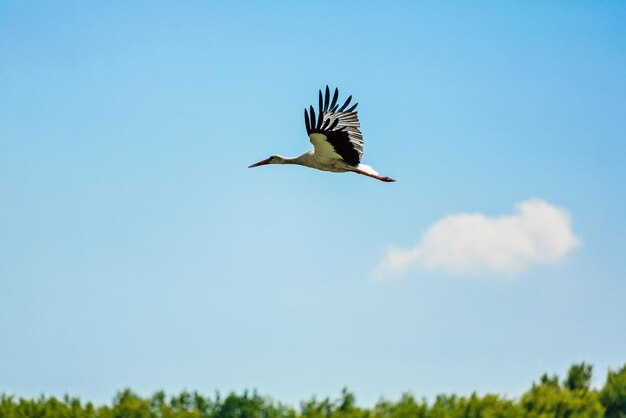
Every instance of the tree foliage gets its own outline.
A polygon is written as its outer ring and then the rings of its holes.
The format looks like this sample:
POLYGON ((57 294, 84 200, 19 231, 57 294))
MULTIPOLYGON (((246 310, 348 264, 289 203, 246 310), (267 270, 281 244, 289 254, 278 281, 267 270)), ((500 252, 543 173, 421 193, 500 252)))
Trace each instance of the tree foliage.
POLYGON ((481 396, 474 392, 471 396, 439 395, 430 403, 425 399, 417 400, 411 393, 405 393, 395 402, 381 398, 371 409, 357 406, 354 394, 345 388, 337 399, 326 398, 319 400, 315 398, 301 402, 297 410, 252 392, 245 391, 241 394, 232 393, 222 398, 218 392, 214 397, 206 397, 197 392, 184 392, 168 397, 162 390, 147 398, 140 396, 129 389, 118 392, 110 405, 94 406, 91 402, 83 403, 77 398, 66 396, 60 400, 54 397, 42 397, 35 399, 26 399, 8 395, 0 395, 0 418, 602 418, 626 418, 626 365, 617 371, 609 370, 605 386, 600 390, 592 389, 592 366, 584 363, 572 365, 562 383, 558 377, 545 374, 525 393, 518 399, 510 399, 492 394, 481 396))
POLYGON ((626 418, 626 364, 621 369, 614 371, 609 370, 605 385, 600 393, 600 400, 605 409, 605 417, 610 418, 626 418))

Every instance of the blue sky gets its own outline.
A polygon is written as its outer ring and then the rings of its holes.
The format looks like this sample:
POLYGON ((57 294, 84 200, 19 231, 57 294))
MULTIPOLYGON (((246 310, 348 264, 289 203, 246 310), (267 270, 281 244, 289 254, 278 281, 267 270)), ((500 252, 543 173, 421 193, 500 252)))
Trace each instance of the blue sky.
POLYGON ((0 391, 27 396, 70 393, 98 402, 108 402, 116 390, 129 386, 143 394, 194 388, 206 393, 252 388, 291 404, 314 395, 336 395, 347 385, 362 404, 372 404, 382 395, 393 399, 406 390, 427 398, 439 393, 495 392, 516 397, 544 372, 563 373, 571 363, 584 360, 596 366, 596 384, 603 384, 607 369, 624 365, 626 341, 626 238, 626 5, 620 2, 397 2, 393 5, 373 2, 68 2, 60 3, 7 1, 0 6, 0 391), (523 269, 454 271, 418 264, 392 280, 373 280, 373 274, 392 248, 425 248, 424 234, 444 219, 466 213, 486 221, 516 216, 522 202, 543 202, 569 216, 566 229, 578 242, 549 260, 525 259, 523 269), (294 166, 247 169, 248 165, 272 154, 296 155, 310 149, 301 114, 327 83, 356 98, 365 141, 364 162, 399 181, 390 185, 352 174, 331 174, 294 166))

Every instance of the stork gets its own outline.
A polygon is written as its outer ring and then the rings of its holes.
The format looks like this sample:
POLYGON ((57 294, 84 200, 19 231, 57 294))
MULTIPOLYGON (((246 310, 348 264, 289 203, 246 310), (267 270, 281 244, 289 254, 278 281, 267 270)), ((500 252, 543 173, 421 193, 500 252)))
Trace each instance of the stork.
POLYGON ((324 96, 319 90, 319 106, 317 119, 315 109, 310 105, 310 115, 305 107, 304 115, 306 130, 314 149, 296 157, 286 157, 278 155, 273 155, 267 159, 258 162, 249 166, 251 168, 269 164, 294 164, 331 172, 352 172, 371 177, 384 182, 392 182, 396 180, 381 176, 372 167, 360 163, 363 151, 363 139, 356 110, 358 103, 348 108, 352 99, 351 95, 340 108, 338 104, 338 91, 336 87, 331 101, 329 86, 326 87, 324 96))

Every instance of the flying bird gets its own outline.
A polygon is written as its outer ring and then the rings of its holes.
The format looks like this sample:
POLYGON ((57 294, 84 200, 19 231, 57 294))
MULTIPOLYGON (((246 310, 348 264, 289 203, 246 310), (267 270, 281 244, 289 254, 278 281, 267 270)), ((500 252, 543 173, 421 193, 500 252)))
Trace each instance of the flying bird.
POLYGON ((331 100, 329 87, 326 86, 325 93, 319 92, 319 108, 317 114, 312 106, 304 111, 304 117, 307 134, 314 149, 296 157, 286 157, 278 155, 273 155, 267 159, 258 162, 249 166, 251 168, 269 164, 294 164, 331 172, 352 172, 371 177, 384 182, 392 182, 396 180, 381 176, 371 167, 361 163, 363 151, 363 139, 356 110, 358 103, 348 108, 352 99, 351 95, 340 108, 338 104, 338 91, 336 87, 331 100))

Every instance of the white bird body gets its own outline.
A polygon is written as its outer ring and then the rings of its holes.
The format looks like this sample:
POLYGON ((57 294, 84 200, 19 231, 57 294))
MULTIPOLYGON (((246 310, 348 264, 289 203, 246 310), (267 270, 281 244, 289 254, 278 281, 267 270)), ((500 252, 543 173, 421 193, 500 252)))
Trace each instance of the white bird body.
POLYGON ((287 157, 275 155, 250 166, 250 168, 268 164, 296 164, 320 170, 339 173, 344 172, 353 172, 375 178, 382 181, 389 182, 396 181, 388 177, 381 177, 372 167, 360 163, 362 152, 363 141, 355 105, 349 109, 345 110, 352 97, 351 95, 340 109, 337 104, 338 92, 336 88, 331 103, 330 98, 330 92, 327 85, 324 99, 320 89, 319 96, 319 116, 316 120, 314 108, 310 106, 310 116, 305 108, 305 122, 310 142, 314 145, 314 150, 309 151, 297 157, 287 157))

